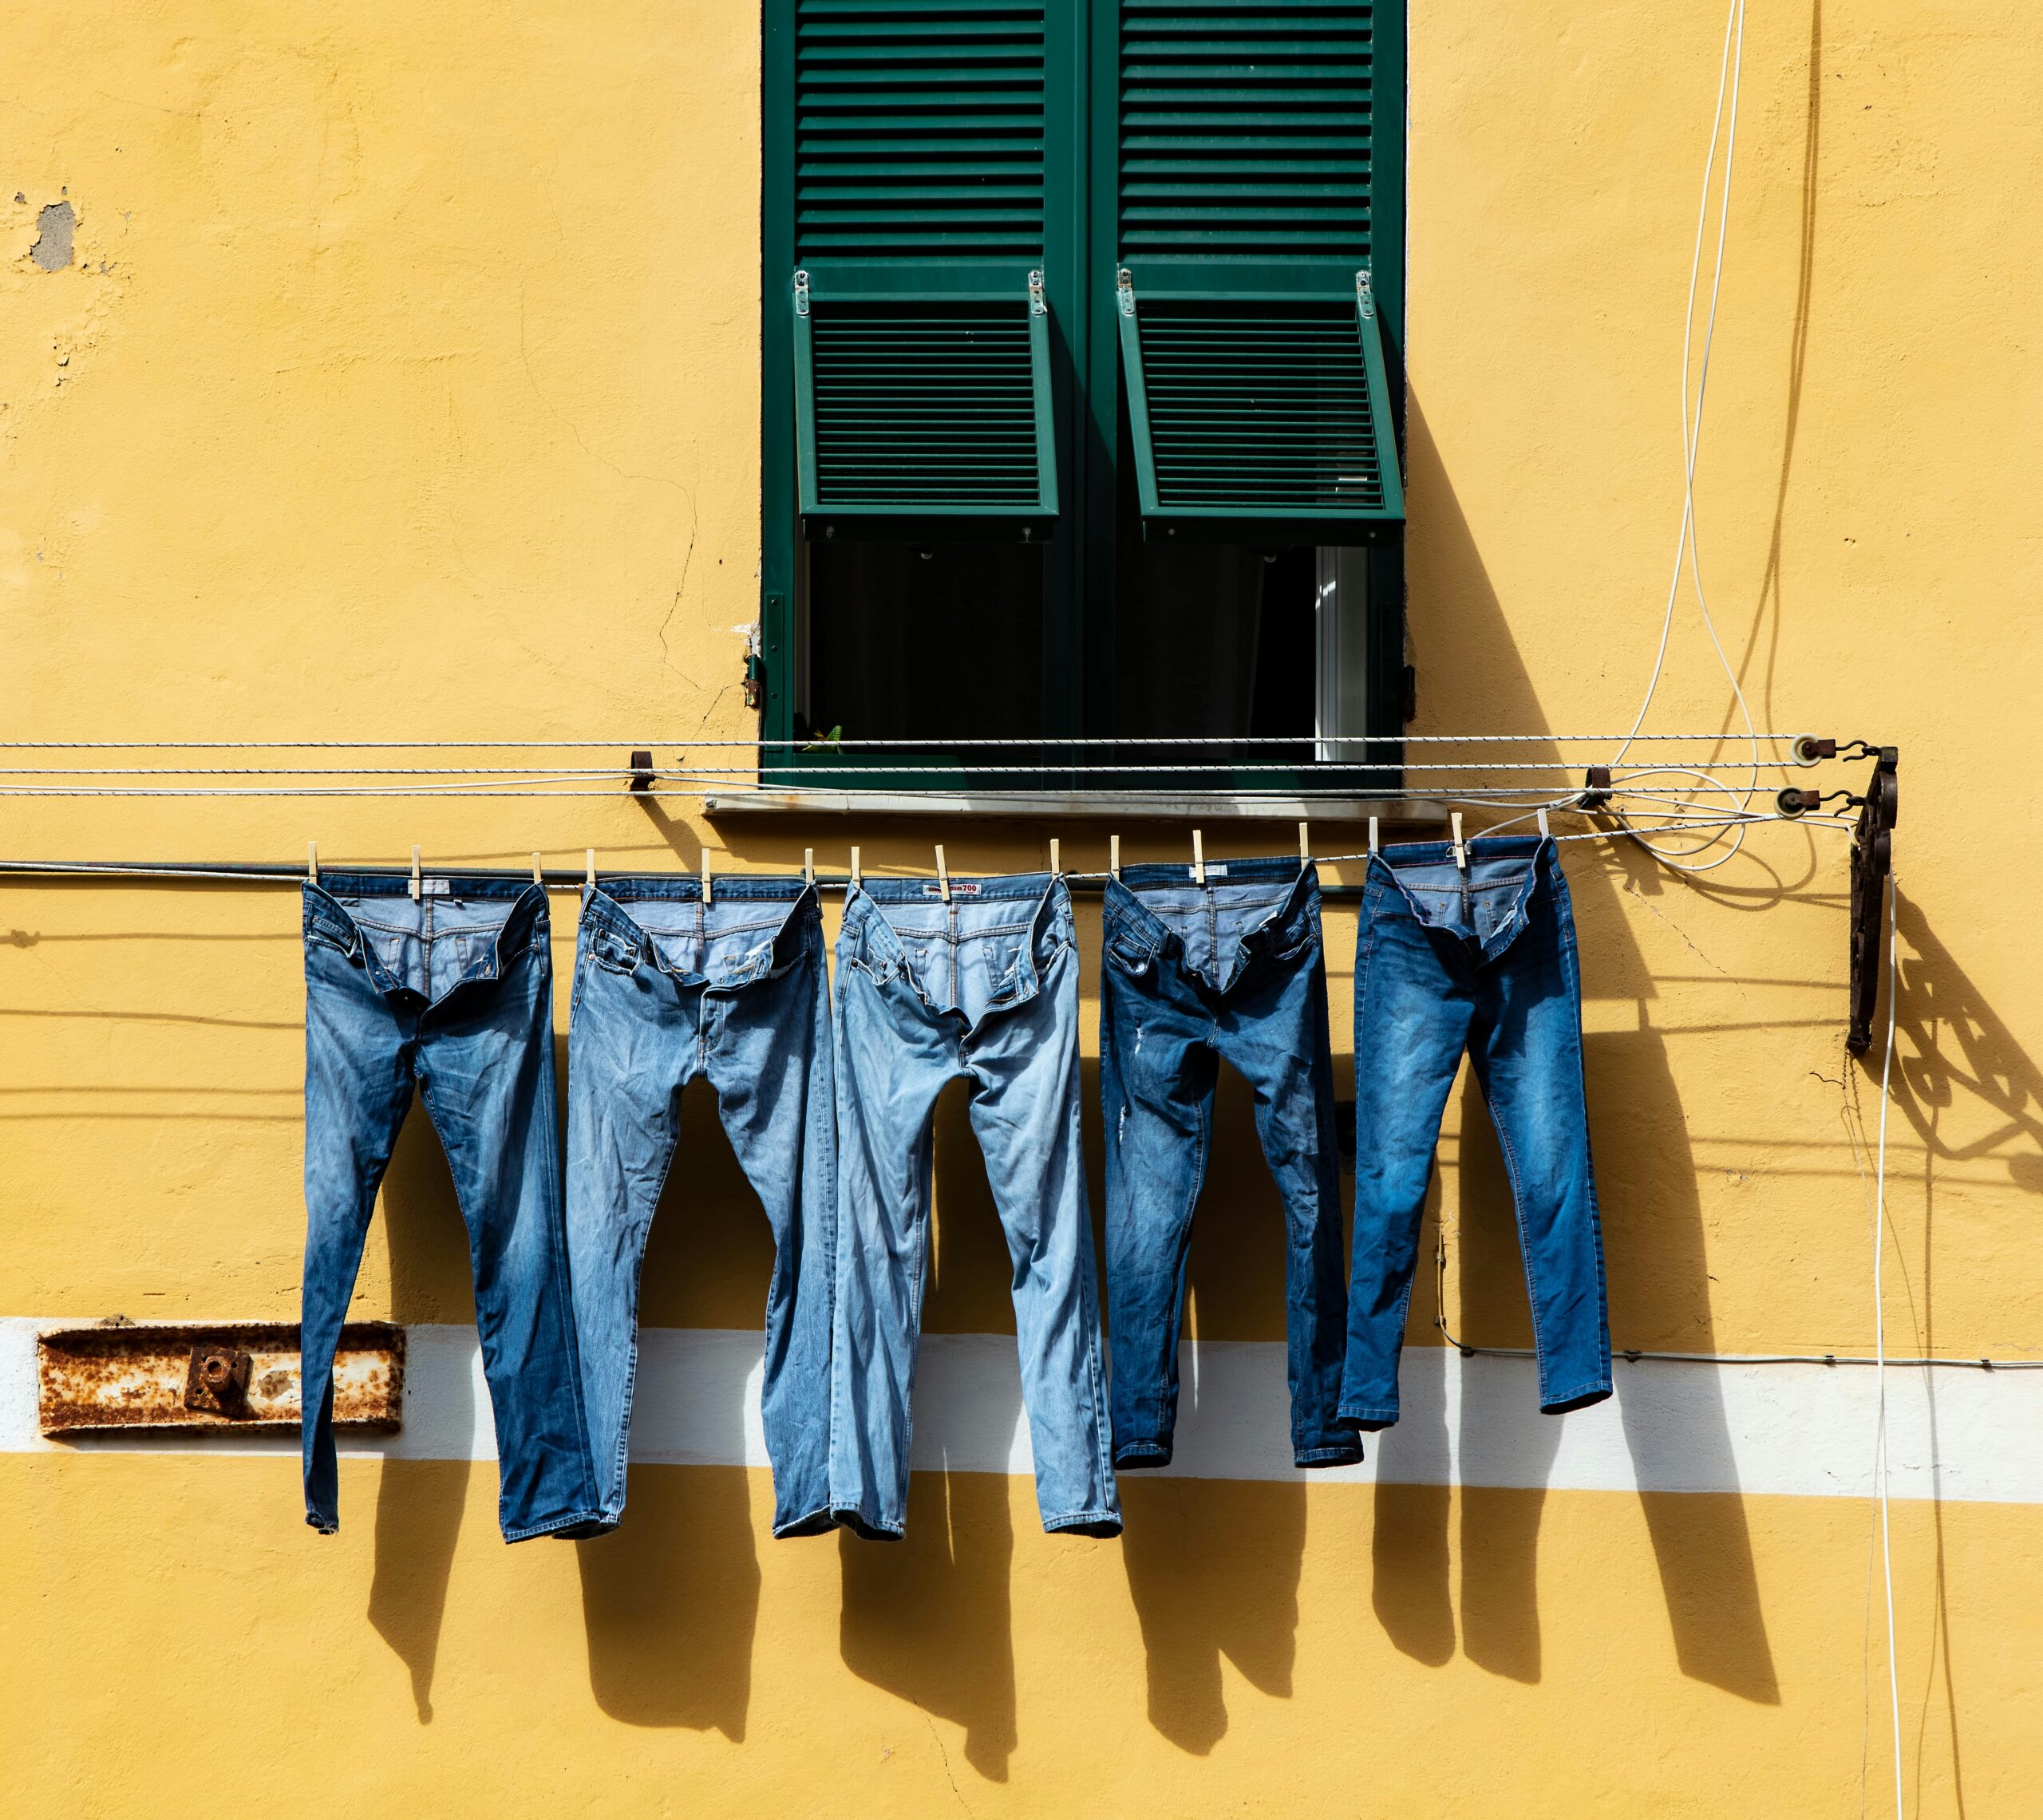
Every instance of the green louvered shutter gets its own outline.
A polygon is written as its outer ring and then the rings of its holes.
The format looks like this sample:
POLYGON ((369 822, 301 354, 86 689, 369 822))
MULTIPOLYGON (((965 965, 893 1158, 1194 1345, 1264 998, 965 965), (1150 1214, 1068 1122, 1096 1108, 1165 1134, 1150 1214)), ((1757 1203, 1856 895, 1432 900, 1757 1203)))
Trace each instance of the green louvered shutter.
POLYGON ((1057 511, 1047 317, 1041 270, 1044 250, 1045 77, 1044 0, 797 0, 794 10, 794 328, 799 511, 809 536, 1041 535, 1057 511))
POLYGON ((1352 544, 1379 540, 1403 520, 1404 506, 1386 367, 1371 286, 1371 183, 1374 133, 1401 131, 1401 120, 1377 120, 1373 0, 1119 0, 1116 186, 1118 318, 1142 511, 1148 535, 1352 544))

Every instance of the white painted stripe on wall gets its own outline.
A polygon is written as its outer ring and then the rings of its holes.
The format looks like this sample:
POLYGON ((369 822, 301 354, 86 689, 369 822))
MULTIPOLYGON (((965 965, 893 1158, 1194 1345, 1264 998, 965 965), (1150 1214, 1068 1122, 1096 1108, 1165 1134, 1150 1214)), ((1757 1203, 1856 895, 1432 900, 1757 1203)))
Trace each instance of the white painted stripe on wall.
MULTIPOLYGON (((1176 1459, 1163 1476, 1357 1484, 1385 1482, 1576 1490, 1865 1497, 1871 1493, 1877 1373, 1868 1367, 1618 1362, 1614 1400, 1558 1418, 1538 1414, 1533 1362, 1413 1347, 1404 1356, 1401 1423, 1369 1440, 1364 1465, 1300 1475, 1291 1467, 1284 1347, 1274 1343, 1207 1343, 1187 1345, 1176 1459)), ((2043 1504, 2043 1373, 1893 1367, 1887 1371, 1891 1493, 1899 1498, 2043 1504)), ((634 1459, 666 1463, 767 1466, 757 1407, 762 1344, 757 1332, 656 1328, 644 1333, 631 1446, 634 1459)), ((918 1469, 1028 1475, 1032 1459, 1013 1338, 998 1335, 928 1335, 919 1372, 913 1463, 918 1469)), ((405 1428, 397 1435, 345 1438, 342 1453, 401 1459, 493 1459, 494 1436, 474 1331, 461 1326, 409 1328, 405 1428)), ((295 1454, 294 1436, 228 1442, 164 1435, 50 1443, 37 1431, 34 1348, 38 1320, 0 1319, 0 1451, 295 1454)))

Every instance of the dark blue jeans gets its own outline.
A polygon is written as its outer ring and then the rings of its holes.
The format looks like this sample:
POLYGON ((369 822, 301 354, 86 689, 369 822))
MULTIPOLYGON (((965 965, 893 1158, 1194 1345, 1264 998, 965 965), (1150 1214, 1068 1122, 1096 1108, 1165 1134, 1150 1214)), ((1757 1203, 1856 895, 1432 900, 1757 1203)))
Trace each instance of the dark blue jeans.
POLYGON ((1106 1147, 1106 1225, 1114 1460, 1116 1467, 1161 1467, 1171 1461, 1179 1391, 1178 1350, 1191 1218, 1204 1177, 1219 1061, 1224 1057, 1249 1083, 1263 1147, 1286 1209, 1288 1358, 1294 1461, 1300 1467, 1352 1463, 1363 1457, 1357 1436, 1337 1419, 1346 1306, 1334 1092, 1318 878, 1294 860, 1262 859, 1211 863, 1202 886, 1182 864, 1128 867, 1104 888, 1100 1045, 1106 1147))
POLYGON ((443 1143, 469 1238, 481 1354, 493 1411, 500 1474, 500 1524, 508 1541, 595 1526, 603 1514, 584 1414, 570 1301, 557 1144, 548 917, 543 889, 511 881, 430 878, 415 902, 401 877, 328 874, 302 891, 306 1008, 305 1186, 308 1222, 302 1288, 302 1456, 308 1522, 329 1534, 338 1526, 331 1367, 379 1186, 416 1087, 443 1143))
POLYGON ((1543 1411, 1555 1414, 1601 1401, 1612 1392, 1604 1272, 1581 1060, 1579 971, 1570 898, 1554 843, 1541 838, 1472 841, 1467 870, 1456 867, 1448 843, 1397 845, 1370 859, 1360 915, 1356 965, 1357 1189, 1347 1354, 1340 1401, 1341 1419, 1360 1429, 1382 1429, 1398 1419, 1398 1364, 1417 1261, 1424 1204, 1442 1114, 1464 1050, 1489 1107, 1513 1193, 1531 1308, 1543 1411))

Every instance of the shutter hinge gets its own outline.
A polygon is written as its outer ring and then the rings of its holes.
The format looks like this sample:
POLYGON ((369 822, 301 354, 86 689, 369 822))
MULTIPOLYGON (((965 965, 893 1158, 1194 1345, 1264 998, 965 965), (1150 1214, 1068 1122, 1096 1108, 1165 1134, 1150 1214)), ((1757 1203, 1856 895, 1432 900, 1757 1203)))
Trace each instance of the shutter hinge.
POLYGON ((1047 314, 1047 306, 1045 297, 1045 275, 1041 268, 1036 268, 1028 274, 1028 289, 1031 315, 1044 315, 1047 314))
POLYGON ((1357 271, 1355 281, 1358 314, 1363 320, 1373 320, 1376 314, 1370 269, 1365 267, 1357 271))
POLYGON ((1117 302, 1120 312, 1124 317, 1134 317, 1136 311, 1132 272, 1124 266, 1116 270, 1117 302))
POLYGON ((809 313, 809 275, 806 270, 797 268, 793 274, 793 292, 795 312, 797 316, 807 316, 809 313))

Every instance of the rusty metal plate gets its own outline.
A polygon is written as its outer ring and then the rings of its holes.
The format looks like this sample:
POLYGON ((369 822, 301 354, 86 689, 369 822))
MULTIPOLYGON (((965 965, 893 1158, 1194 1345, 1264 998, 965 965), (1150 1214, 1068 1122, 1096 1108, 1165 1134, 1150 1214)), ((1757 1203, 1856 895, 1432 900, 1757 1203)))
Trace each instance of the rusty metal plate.
MULTIPOLYGON (((299 1429, 301 1418, 300 1329, 284 1321, 227 1324, 111 1322, 44 1330, 37 1338, 39 1426, 44 1436, 176 1429, 267 1433, 299 1429)), ((384 1321, 344 1325, 334 1366, 334 1418, 337 1427, 394 1431, 401 1427, 406 1337, 402 1326, 384 1321)))

